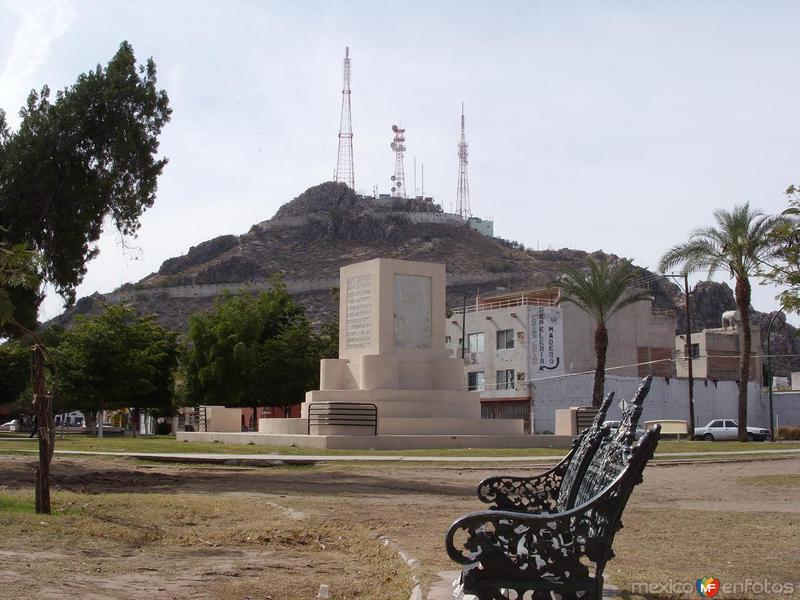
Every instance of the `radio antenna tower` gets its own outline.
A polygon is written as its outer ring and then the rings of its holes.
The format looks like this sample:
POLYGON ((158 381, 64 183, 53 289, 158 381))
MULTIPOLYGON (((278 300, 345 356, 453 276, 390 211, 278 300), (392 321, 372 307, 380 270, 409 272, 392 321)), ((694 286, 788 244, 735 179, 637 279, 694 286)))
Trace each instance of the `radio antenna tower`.
POLYGON ((466 220, 472 216, 469 197, 469 186, 467 170, 468 162, 468 146, 465 136, 465 128, 464 105, 462 101, 461 126, 460 140, 458 145, 459 171, 457 191, 457 214, 466 220))
POLYGON ((390 146, 395 154, 395 167, 394 174, 391 178, 392 183, 391 192, 391 197, 402 198, 407 197, 404 176, 404 153, 406 149, 405 144, 405 129, 392 124, 392 130, 394 133, 394 137, 390 146))
POLYGON ((354 190, 353 141, 351 114, 351 97, 350 81, 351 65, 348 46, 346 48, 343 66, 343 80, 342 99, 339 134, 337 165, 335 176, 335 181, 345 183, 350 189, 354 190))

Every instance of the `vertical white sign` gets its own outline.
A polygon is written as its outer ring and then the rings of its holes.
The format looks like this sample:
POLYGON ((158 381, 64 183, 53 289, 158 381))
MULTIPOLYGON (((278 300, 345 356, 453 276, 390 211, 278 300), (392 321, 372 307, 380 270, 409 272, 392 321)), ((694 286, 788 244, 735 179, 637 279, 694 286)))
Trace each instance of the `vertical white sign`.
POLYGON ((530 343, 530 379, 536 379, 551 374, 564 374, 563 337, 563 331, 562 312, 560 307, 548 306, 537 306, 530 309, 529 339, 530 343))

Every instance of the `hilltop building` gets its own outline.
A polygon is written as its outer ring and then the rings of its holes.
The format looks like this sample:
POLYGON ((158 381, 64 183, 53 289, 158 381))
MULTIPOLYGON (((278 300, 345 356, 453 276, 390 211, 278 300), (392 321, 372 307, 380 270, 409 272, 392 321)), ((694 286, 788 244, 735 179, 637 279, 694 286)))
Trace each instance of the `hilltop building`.
POLYGON ((479 217, 472 216, 467 219, 467 224, 469 228, 487 237, 494 237, 493 225, 493 221, 479 218, 479 217))

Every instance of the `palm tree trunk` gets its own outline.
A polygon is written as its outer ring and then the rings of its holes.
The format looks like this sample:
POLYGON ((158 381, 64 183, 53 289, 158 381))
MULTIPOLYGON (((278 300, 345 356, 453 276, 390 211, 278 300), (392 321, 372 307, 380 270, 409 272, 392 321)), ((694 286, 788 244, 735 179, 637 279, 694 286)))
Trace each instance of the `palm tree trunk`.
POLYGON ((749 281, 745 276, 736 279, 735 296, 736 303, 740 314, 740 328, 739 335, 740 341, 738 395, 738 440, 744 442, 748 440, 747 431, 747 391, 749 379, 751 350, 751 337, 749 307, 751 296, 751 287, 749 281))
POLYGON ((600 408, 604 394, 605 372, 606 356, 608 344, 608 332, 605 323, 598 323, 595 332, 595 345, 596 363, 592 401, 592 407, 600 408))

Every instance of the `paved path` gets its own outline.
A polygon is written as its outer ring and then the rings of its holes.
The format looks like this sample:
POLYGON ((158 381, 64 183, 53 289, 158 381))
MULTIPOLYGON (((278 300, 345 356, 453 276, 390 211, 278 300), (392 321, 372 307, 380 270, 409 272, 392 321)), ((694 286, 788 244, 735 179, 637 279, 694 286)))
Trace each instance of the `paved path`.
MULTIPOLYGON (((446 571, 438 573, 438 579, 432 583, 424 600, 476 600, 476 597, 471 595, 463 595, 456 596, 454 592, 460 576, 460 571, 446 571)), ((620 594, 620 589, 606 580, 603 591, 603 599, 612 600, 620 600, 625 597, 620 594)), ((411 599, 414 600, 413 594, 411 599)))
MULTIPOLYGON (((325 462, 411 462, 424 463, 428 462, 445 463, 530 463, 553 464, 561 460, 562 456, 415 456, 393 455, 305 455, 259 454, 165 453, 89 451, 67 450, 56 450, 55 454, 67 456, 73 455, 84 456, 111 456, 137 458, 149 460, 175 462, 237 464, 250 465, 311 464, 325 462)), ((712 458, 763 457, 800 454, 800 449, 764 449, 766 450, 720 451, 685 453, 655 453, 656 461, 665 459, 678 460, 691 460, 712 458)), ((37 450, 28 450, 24 452, 37 452, 37 450)))

